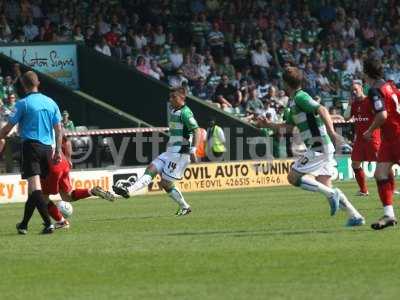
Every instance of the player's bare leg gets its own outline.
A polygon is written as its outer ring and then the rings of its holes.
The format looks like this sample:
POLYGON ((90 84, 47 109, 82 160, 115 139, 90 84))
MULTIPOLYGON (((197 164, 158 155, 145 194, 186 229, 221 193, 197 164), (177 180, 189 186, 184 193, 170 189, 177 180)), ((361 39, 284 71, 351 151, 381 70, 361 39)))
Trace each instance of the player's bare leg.
POLYGON ((377 183, 378 191, 380 199, 382 203, 384 212, 384 216, 374 223, 370 225, 372 229, 378 230, 383 229, 387 227, 396 225, 397 223, 393 207, 394 181, 392 170, 393 163, 389 162, 378 162, 374 175, 377 183))
POLYGON ((366 181, 366 176, 361 166, 361 162, 359 161, 353 161, 352 164, 352 166, 355 176, 357 182, 359 187, 359 192, 356 194, 359 196, 368 196, 369 194, 366 181))

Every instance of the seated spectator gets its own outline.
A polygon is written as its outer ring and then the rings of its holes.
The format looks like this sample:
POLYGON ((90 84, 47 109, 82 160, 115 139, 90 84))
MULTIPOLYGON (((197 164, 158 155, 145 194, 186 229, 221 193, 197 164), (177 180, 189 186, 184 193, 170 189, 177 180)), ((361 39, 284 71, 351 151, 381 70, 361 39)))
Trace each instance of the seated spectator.
POLYGON ((205 58, 204 56, 200 55, 199 55, 195 57, 194 63, 196 67, 199 77, 202 77, 206 78, 210 75, 211 71, 210 70, 210 66, 208 65, 204 62, 205 58))
POLYGON ((276 122, 279 123, 285 123, 285 119, 286 115, 285 117, 286 112, 284 111, 286 111, 285 106, 278 105, 280 106, 277 107, 276 114, 276 122))
POLYGON ((24 25, 22 29, 26 38, 27 41, 33 41, 39 34, 39 28, 33 22, 33 18, 30 16, 28 16, 24 25))
POLYGON ((350 95, 350 91, 353 79, 354 79, 354 74, 350 73, 347 67, 347 62, 343 62, 341 68, 338 72, 338 79, 340 90, 340 96, 344 101, 344 99, 348 99, 350 95))
POLYGON ((225 56, 223 60, 223 63, 219 65, 218 70, 219 68, 219 73, 224 74, 226 74, 230 80, 234 80, 235 74, 235 68, 230 62, 230 58, 227 56, 225 56))
POLYGON ((175 70, 181 68, 181 67, 183 63, 183 56, 178 46, 177 45, 173 45, 171 51, 172 51, 170 55, 169 56, 169 60, 170 60, 172 65, 172 69, 175 70))
POLYGON ((161 69, 165 71, 171 71, 172 69, 172 63, 171 63, 169 55, 165 52, 165 48, 163 46, 159 46, 158 48, 157 46, 157 51, 155 57, 156 60, 161 69))
POLYGON ((123 58, 124 57, 132 55, 132 47, 127 44, 127 38, 125 36, 121 36, 119 42, 122 53, 123 58))
POLYGON ((69 115, 68 111, 64 110, 62 113, 62 125, 64 129, 68 131, 72 131, 76 129, 75 128, 73 121, 69 119, 69 115))
POLYGON ((274 107, 272 107, 272 102, 270 101, 266 101, 264 105, 265 115, 265 117, 271 120, 271 122, 276 122, 277 120, 277 115, 276 111, 274 107))
POLYGON ((158 80, 159 80, 163 79, 165 75, 164 74, 160 67, 158 65, 156 60, 152 59, 150 62, 150 70, 149 75, 158 80))
POLYGON ((157 46, 163 46, 166 42, 166 35, 164 31, 164 29, 162 25, 158 25, 153 35, 153 44, 157 46))
POLYGON ((179 68, 176 72, 176 74, 169 77, 169 84, 172 88, 181 87, 183 82, 188 82, 188 80, 184 75, 182 70, 180 69, 179 68))
POLYGON ((191 57, 188 53, 185 57, 184 63, 183 63, 181 68, 183 72, 185 77, 189 79, 189 81, 196 81, 200 76, 198 68, 195 64, 192 63, 191 57))
POLYGON ((144 58, 141 54, 140 56, 137 57, 136 64, 136 69, 141 72, 147 75, 150 75, 150 68, 148 67, 144 58))
POLYGON ((227 75, 223 73, 222 77, 221 82, 216 88, 214 96, 215 97, 215 101, 220 104, 222 109, 234 107, 237 107, 241 104, 242 98, 240 91, 233 86, 233 85, 229 83, 229 79, 227 75))
POLYGON ((264 98, 267 96, 270 85, 267 81, 266 78, 262 78, 257 86, 257 92, 258 98, 264 101, 264 98))
POLYGON ((64 42, 71 41, 71 36, 69 31, 67 27, 63 26, 61 26, 59 32, 59 34, 57 36, 57 41, 60 42, 64 42))
POLYGON ((276 100, 277 105, 280 106, 286 107, 288 105, 289 99, 289 98, 286 94, 284 90, 279 90, 278 93, 276 100))
POLYGON ((240 81, 240 82, 239 86, 234 86, 237 88, 238 88, 242 96, 242 106, 245 107, 248 100, 250 96, 250 91, 256 88, 254 86, 250 86, 246 79, 244 78, 243 77, 240 81))
POLYGON ((253 66, 255 71, 259 78, 268 78, 269 75, 270 63, 272 59, 272 56, 264 49, 262 44, 258 43, 256 46, 256 50, 252 51, 251 60, 253 66))
POLYGON ((82 33, 82 27, 79 25, 75 25, 72 36, 72 40, 78 42, 84 42, 85 40, 85 38, 83 34, 82 33))
POLYGON ((192 91, 190 86, 189 85, 187 81, 183 81, 182 84, 182 86, 185 90, 186 95, 190 96, 191 94, 192 96, 192 91))
POLYGON ((8 118, 13 112, 14 111, 15 103, 17 98, 16 94, 11 93, 8 96, 3 102, 3 104, 1 108, 1 113, 4 118, 2 119, 6 119, 6 117, 8 118))
POLYGON ((241 80, 243 80, 244 79, 241 71, 237 71, 236 70, 235 75, 233 80, 231 80, 232 85, 236 86, 234 87, 236 88, 240 88, 241 84, 241 80))
POLYGON ((136 51, 140 52, 141 51, 143 47, 147 46, 148 42, 142 30, 140 30, 136 32, 133 37, 133 46, 136 50, 136 51))
POLYGON ((327 77, 326 77, 324 73, 325 67, 323 66, 321 66, 317 68, 316 79, 317 86, 319 91, 322 91, 328 93, 332 92, 334 90, 327 77))
POLYGON ((4 97, 7 98, 12 94, 17 94, 16 89, 14 85, 12 77, 10 75, 6 75, 4 83, 3 88, 4 97))
POLYGON ((398 87, 400 84, 400 65, 398 61, 395 61, 391 66, 391 68, 385 72, 385 79, 388 80, 392 80, 398 87))
POLYGON ((211 72, 207 79, 207 85, 213 92, 214 93, 216 88, 219 84, 220 83, 222 78, 220 74, 215 68, 211 67, 211 72))
POLYGON ((351 57, 346 61, 347 69, 348 73, 349 73, 356 76, 359 74, 361 74, 363 70, 359 56, 357 51, 354 51, 351 55, 351 57))
POLYGON ((248 47, 242 42, 240 34, 236 34, 234 40, 232 47, 233 62, 236 67, 240 69, 247 65, 247 61, 249 50, 248 52, 248 47))
POLYGON ((1 14, 0 17, 0 28, 4 29, 3 30, 3 35, 5 39, 10 40, 11 40, 12 36, 12 32, 6 17, 5 14, 1 14))
POLYGON ((94 49, 99 52, 103 54, 104 55, 110 56, 112 55, 111 50, 104 36, 97 41, 94 49))
POLYGON ((193 96, 197 97, 197 98, 208 101, 212 100, 213 91, 210 87, 206 85, 206 80, 204 77, 200 77, 195 83, 193 88, 192 91, 193 96))
POLYGON ((314 70, 313 68, 313 64, 310 62, 308 62, 306 66, 306 68, 304 72, 305 82, 304 88, 313 96, 317 93, 317 75, 314 70))
POLYGON ((142 55, 145 60, 146 65, 149 67, 150 67, 150 61, 155 58, 154 57, 151 52, 151 48, 148 46, 144 46, 146 47, 143 47, 141 55, 142 55))
POLYGON ((254 117, 261 116, 265 115, 264 105, 262 101, 258 98, 258 94, 256 89, 252 88, 249 93, 249 97, 247 101, 245 110, 246 112, 247 117, 254 117))
POLYGON ((268 89, 268 93, 267 94, 265 97, 265 101, 267 101, 271 103, 276 103, 277 99, 277 92, 278 90, 276 86, 270 85, 268 89))
POLYGON ((220 24, 215 22, 213 25, 213 29, 208 33, 207 41, 210 46, 211 50, 213 56, 216 60, 218 62, 220 61, 223 55, 224 51, 224 41, 225 43, 224 35, 220 30, 220 24))
POLYGON ((128 66, 133 67, 135 67, 135 64, 133 59, 132 56, 129 55, 125 57, 125 62, 128 66))

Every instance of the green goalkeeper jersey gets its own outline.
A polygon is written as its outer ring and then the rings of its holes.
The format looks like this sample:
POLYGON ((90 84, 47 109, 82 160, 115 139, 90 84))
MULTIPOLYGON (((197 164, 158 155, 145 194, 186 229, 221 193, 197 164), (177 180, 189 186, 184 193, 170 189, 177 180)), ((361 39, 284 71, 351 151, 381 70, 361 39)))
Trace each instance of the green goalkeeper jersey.
POLYGON ((189 107, 185 105, 178 109, 174 109, 169 104, 168 108, 169 120, 169 133, 170 135, 167 147, 167 152, 182 153, 190 153, 190 147, 192 146, 193 134, 194 129, 199 127, 194 117, 192 112, 189 107))
POLYGON ((290 102, 290 112, 288 116, 287 123, 295 126, 299 129, 302 139, 308 148, 312 150, 324 153, 333 153, 335 149, 326 129, 325 125, 322 120, 317 111, 320 106, 319 103, 312 99, 312 97, 303 90, 298 90, 290 102))

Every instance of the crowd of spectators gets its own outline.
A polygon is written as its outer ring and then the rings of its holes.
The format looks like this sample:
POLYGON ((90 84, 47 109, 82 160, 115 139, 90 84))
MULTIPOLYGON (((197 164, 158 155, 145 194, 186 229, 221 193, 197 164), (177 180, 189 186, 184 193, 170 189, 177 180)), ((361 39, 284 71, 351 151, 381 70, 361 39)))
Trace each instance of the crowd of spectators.
MULTIPOLYGON (((383 60, 385 67, 385 76, 400 85, 400 2, 393 0, 361 0, 357 1, 301 0, 128 0, 113 1, 99 0, 8 0, 0 2, 0 42, 40 42, 73 41, 81 42, 101 53, 112 57, 145 74, 174 86, 184 86, 189 93, 205 101, 209 101, 224 110, 238 115, 250 121, 257 115, 269 116, 276 121, 283 121, 288 100, 283 89, 281 77, 282 69, 289 64, 298 65, 304 72, 306 89, 314 97, 320 101, 339 117, 350 96, 351 80, 362 77, 363 60, 368 56, 373 55, 383 60)), ((6 76, 3 81, 4 91, 12 79, 6 76)))

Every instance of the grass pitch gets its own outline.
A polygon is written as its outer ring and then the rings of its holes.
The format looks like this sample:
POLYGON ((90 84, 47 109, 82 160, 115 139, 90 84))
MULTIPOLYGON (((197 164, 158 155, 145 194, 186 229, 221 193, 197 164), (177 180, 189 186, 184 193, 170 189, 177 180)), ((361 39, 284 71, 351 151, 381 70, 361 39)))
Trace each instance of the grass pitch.
MULTIPOLYGON (((176 207, 167 196, 149 196, 109 203, 101 200, 85 200, 75 203, 71 229, 48 236, 38 235, 41 226, 36 212, 28 236, 17 236, 14 225, 22 217, 22 204, 0 205, 0 299, 230 299, 397 299, 400 294, 400 244, 399 231, 393 228, 374 233, 368 225, 382 214, 374 184, 370 182, 371 196, 367 198, 349 197, 367 218, 368 226, 351 229, 344 227, 346 216, 342 211, 338 216, 330 217, 327 203, 319 194, 312 194, 288 187, 185 194, 193 209, 193 213, 185 217, 173 217, 176 207)), ((354 182, 339 185, 348 196, 357 191, 354 182)))

